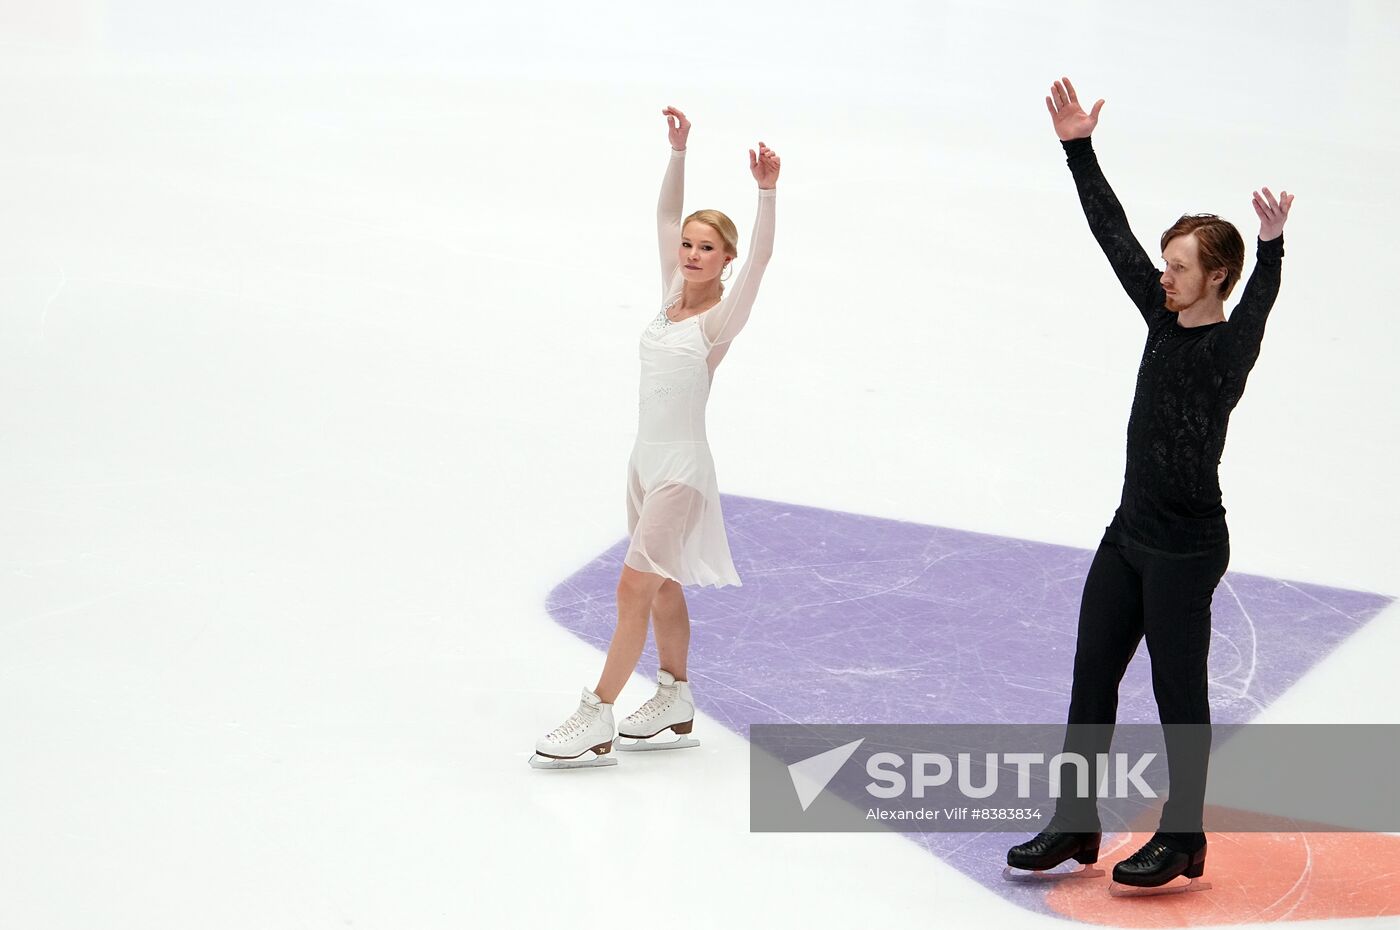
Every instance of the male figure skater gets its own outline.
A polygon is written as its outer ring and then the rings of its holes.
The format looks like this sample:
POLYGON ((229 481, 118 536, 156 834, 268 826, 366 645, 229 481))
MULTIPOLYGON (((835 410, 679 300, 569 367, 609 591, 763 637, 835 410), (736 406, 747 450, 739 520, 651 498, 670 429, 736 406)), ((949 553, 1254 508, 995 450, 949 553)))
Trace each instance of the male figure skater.
MULTIPOLYGON (((1082 596, 1065 748, 1091 761, 1109 749, 1119 682, 1142 637, 1146 635, 1155 697, 1166 736, 1170 792, 1158 831, 1137 853, 1113 867, 1114 887, 1159 888, 1182 874, 1194 881, 1203 874, 1206 846, 1202 822, 1210 723, 1207 670, 1212 595, 1229 561, 1228 533, 1217 473, 1229 419, 1260 351, 1265 324, 1279 288, 1284 224, 1294 197, 1284 192, 1277 198, 1266 188, 1252 194, 1260 224, 1256 267, 1228 321, 1223 306, 1242 273, 1245 247, 1236 227, 1214 215, 1184 215, 1160 237, 1165 270, 1158 271, 1132 233, 1123 209, 1098 166, 1090 139, 1104 101, 1085 112, 1068 77, 1056 82, 1045 101, 1067 158, 1090 229, 1148 329, 1128 425, 1126 467, 1121 502, 1092 561, 1082 596)), ((1036 871, 1049 869, 1071 858, 1086 865, 1096 862, 1100 835, 1094 777, 1087 797, 1063 796, 1047 829, 1007 853, 1009 867, 1036 871)))

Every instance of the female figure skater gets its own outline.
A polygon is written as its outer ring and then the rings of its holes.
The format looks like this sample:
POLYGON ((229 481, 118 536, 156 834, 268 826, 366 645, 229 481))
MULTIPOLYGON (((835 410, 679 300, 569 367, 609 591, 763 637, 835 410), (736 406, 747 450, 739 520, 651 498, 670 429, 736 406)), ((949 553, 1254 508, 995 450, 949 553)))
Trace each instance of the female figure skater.
POLYGON ((641 657, 651 617, 659 656, 658 692, 621 723, 620 736, 644 741, 669 729, 678 739, 655 746, 641 742, 621 748, 675 748, 697 744, 690 738, 694 709, 686 668, 690 629, 682 585, 740 585, 727 543, 714 467, 705 433, 705 408, 715 369, 746 322, 772 250, 779 157, 763 143, 749 153, 749 167, 759 189, 758 208, 748 260, 736 275, 731 266, 738 254, 735 223, 717 210, 700 210, 682 220, 684 161, 690 123, 679 109, 664 109, 672 149, 658 204, 658 226, 664 306, 642 333, 639 430, 630 461, 627 496, 630 543, 617 589, 618 623, 596 689, 584 691, 578 709, 561 725, 537 741, 530 764, 540 769, 615 764, 613 703, 641 657))

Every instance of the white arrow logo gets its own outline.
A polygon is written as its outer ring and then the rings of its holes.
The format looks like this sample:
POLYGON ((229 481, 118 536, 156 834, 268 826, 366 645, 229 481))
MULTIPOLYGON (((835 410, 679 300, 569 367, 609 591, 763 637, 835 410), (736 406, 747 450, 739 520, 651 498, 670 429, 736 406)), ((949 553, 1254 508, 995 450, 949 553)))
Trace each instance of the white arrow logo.
POLYGON ((789 773, 803 811, 807 810, 853 753, 863 742, 863 738, 789 765, 789 773))

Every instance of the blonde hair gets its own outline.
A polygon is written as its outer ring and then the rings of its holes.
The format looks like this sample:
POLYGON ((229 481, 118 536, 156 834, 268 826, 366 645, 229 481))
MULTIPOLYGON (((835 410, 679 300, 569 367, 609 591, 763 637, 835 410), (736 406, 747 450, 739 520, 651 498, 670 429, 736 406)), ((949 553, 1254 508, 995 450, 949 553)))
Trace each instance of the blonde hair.
POLYGON ((732 257, 737 257, 738 232, 734 222, 726 215, 718 210, 708 209, 702 209, 695 212, 686 217, 682 224, 682 230, 693 221, 701 223, 711 227, 719 233, 724 243, 726 254, 732 257))

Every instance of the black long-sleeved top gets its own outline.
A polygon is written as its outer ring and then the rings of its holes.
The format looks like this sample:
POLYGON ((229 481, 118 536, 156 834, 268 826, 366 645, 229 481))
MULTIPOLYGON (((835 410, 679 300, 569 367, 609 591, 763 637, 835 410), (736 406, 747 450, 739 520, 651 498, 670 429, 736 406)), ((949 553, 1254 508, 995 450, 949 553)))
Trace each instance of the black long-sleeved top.
POLYGON ((1230 414, 1242 396, 1249 373, 1258 358, 1266 321, 1279 289, 1283 249, 1282 237, 1257 243, 1256 267, 1228 321, 1188 328, 1178 325, 1177 315, 1165 309, 1165 295, 1158 270, 1133 235, 1123 209, 1101 171, 1088 138, 1062 143, 1090 227, 1124 288, 1147 323, 1148 334, 1139 369, 1128 429, 1125 477, 1120 505, 1106 535, 1111 541, 1165 553, 1183 555, 1206 551, 1229 541, 1218 476, 1230 414))

